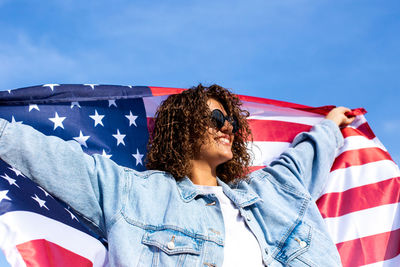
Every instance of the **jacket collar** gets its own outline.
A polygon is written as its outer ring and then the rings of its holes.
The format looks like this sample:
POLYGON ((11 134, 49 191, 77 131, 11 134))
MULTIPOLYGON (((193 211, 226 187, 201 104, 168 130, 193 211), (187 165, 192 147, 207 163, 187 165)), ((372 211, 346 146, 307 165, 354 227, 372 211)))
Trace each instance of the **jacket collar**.
MULTIPOLYGON (((242 187, 239 189, 233 189, 217 177, 217 182, 222 188, 225 194, 237 207, 242 208, 249 206, 261 200, 261 198, 255 193, 253 189, 248 186, 244 181, 239 182, 238 187, 242 187)), ((192 201, 196 196, 200 195, 204 195, 192 182, 187 176, 181 180, 177 182, 178 190, 180 194, 183 201, 188 202, 192 201)))

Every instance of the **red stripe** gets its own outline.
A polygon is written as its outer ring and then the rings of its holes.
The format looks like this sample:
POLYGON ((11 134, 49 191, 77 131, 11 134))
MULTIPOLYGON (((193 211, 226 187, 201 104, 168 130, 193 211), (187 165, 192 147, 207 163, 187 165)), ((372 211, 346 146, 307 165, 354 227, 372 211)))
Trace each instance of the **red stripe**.
POLYGON ((364 265, 382 261, 391 259, 395 257, 400 254, 400 229, 398 229, 393 231, 366 237, 336 244, 340 255, 342 263, 344 267, 351 267, 364 265))
POLYGON ((249 169, 249 173, 253 172, 260 169, 267 167, 265 166, 250 166, 249 169))
POLYGON ((364 123, 355 129, 350 127, 346 127, 341 129, 341 131, 344 137, 357 136, 363 136, 369 139, 372 139, 376 137, 372 130, 369 126, 368 123, 364 123))
POLYGON ((253 135, 254 141, 260 141, 291 142, 298 133, 310 130, 312 126, 298 123, 288 122, 282 121, 264 120, 248 119, 253 135))
POLYGON ((160 87, 149 87, 151 91, 153 96, 160 96, 165 95, 178 94, 185 90, 185 89, 176 88, 160 87))
POLYGON ((389 154, 385 151, 376 147, 371 148, 366 148, 346 151, 341 154, 336 158, 334 163, 331 169, 331 171, 338 169, 345 168, 353 166, 357 166, 365 164, 382 160, 392 160, 389 154))
POLYGON ((330 217, 338 217, 353 212, 375 207, 382 205, 400 202, 400 178, 396 177, 391 179, 363 186, 352 188, 343 192, 332 193, 328 193, 319 198, 317 202, 321 215, 325 218, 330 217))
POLYGON ((151 117, 148 117, 147 120, 147 127, 150 134, 152 131, 153 131, 155 122, 155 119, 151 117))
POLYGON ((23 243, 16 246, 27 266, 42 267, 56 267, 85 266, 93 266, 91 261, 79 255, 56 244, 51 242, 44 239, 38 239, 23 243))

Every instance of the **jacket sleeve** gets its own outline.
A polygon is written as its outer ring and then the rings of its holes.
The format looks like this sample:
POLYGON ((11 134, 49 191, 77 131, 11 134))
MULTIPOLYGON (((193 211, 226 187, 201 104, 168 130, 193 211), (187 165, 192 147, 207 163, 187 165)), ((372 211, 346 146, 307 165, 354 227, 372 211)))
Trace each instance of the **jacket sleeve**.
POLYGON ((112 223, 114 215, 121 209, 121 194, 124 189, 124 182, 123 175, 124 169, 101 155, 89 156, 83 152, 80 145, 74 141, 65 141, 57 137, 45 135, 27 125, 8 122, 0 118, 0 158, 20 171, 52 194, 65 202, 101 230, 105 237, 108 224, 112 223))
POLYGON ((296 136, 290 148, 281 154, 279 158, 271 163, 271 164, 263 170, 271 174, 279 183, 301 185, 308 191, 314 200, 318 199, 327 181, 328 175, 333 163, 337 149, 343 145, 343 137, 337 125, 330 120, 326 119, 313 127, 309 132, 303 132, 296 136))

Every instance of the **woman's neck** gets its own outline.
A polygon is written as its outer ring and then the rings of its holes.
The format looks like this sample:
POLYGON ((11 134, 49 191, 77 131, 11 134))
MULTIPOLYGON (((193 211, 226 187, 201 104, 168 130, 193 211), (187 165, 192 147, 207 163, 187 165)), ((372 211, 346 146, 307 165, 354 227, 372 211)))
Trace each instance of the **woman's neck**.
POLYGON ((216 173, 216 168, 212 168, 207 162, 199 160, 192 160, 191 163, 192 168, 190 176, 191 181, 195 184, 200 185, 215 186, 219 185, 217 184, 216 173))

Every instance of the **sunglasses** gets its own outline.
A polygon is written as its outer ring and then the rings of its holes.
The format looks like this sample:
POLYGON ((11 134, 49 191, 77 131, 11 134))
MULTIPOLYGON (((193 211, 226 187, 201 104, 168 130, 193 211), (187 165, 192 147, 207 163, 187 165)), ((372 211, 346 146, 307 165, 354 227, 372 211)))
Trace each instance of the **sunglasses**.
POLYGON ((235 116, 231 117, 225 116, 224 115, 221 110, 217 109, 215 109, 211 112, 211 116, 212 122, 213 122, 216 129, 221 130, 225 123, 225 121, 228 121, 232 126, 232 133, 236 133, 239 129, 239 124, 237 119, 235 116))

